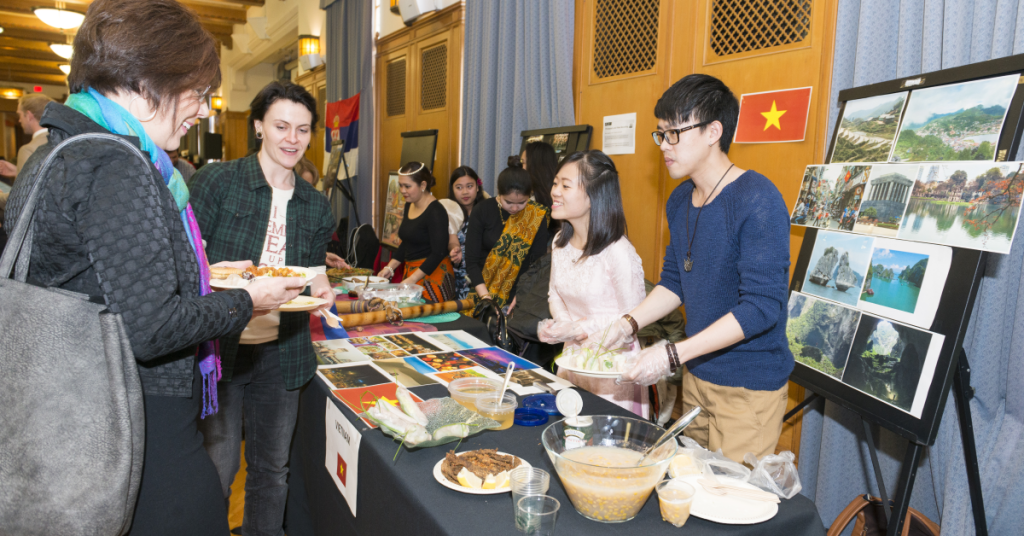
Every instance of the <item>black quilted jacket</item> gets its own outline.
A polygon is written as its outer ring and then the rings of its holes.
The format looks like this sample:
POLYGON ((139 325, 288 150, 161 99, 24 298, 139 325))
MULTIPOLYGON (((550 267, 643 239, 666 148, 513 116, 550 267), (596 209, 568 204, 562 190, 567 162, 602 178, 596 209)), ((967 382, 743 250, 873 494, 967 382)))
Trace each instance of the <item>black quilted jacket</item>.
MULTIPOLYGON (((242 290, 219 292, 200 298, 198 265, 172 197, 155 166, 143 167, 127 148, 100 140, 90 141, 64 149, 53 167, 35 215, 35 237, 31 257, 29 278, 32 283, 79 292, 104 301, 114 313, 121 313, 139 368, 144 391, 148 395, 190 397, 196 351, 198 343, 242 331, 252 315, 252 302, 248 293, 242 290)), ((12 230, 41 164, 57 144, 71 136, 88 132, 108 132, 83 114, 53 102, 45 110, 40 124, 49 128, 49 142, 35 152, 19 175, 7 204, 5 227, 12 230)), ((138 146, 137 138, 127 138, 138 146)))

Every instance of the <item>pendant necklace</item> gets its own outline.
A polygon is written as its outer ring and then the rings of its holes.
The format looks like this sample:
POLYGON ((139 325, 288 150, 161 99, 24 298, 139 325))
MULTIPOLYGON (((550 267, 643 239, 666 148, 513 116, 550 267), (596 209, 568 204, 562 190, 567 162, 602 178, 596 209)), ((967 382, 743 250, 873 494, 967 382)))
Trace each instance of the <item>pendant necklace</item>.
MULTIPOLYGON (((689 272, 692 270, 693 264, 691 257, 691 250, 693 241, 695 238, 700 215, 702 210, 730 170, 736 165, 732 164, 722 176, 709 195, 705 199, 701 206, 695 220, 694 233, 691 238, 689 231, 689 212, 692 205, 692 198, 693 190, 691 190, 691 197, 687 204, 687 221, 686 232, 688 240, 688 247, 686 257, 684 261, 684 271, 689 272)), ((697 188, 694 185, 694 190, 697 188)))

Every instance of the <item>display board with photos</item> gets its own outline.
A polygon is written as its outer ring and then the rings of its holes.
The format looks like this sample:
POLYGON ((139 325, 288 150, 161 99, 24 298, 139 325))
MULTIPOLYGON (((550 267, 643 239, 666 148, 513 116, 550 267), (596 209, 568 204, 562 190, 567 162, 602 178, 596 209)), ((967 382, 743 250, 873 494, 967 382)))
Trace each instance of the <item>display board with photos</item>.
POLYGON ((317 376, 327 384, 333 395, 358 415, 366 401, 382 398, 394 401, 398 384, 408 388, 434 384, 446 385, 456 379, 475 377, 492 379, 501 381, 511 364, 515 364, 508 388, 520 396, 545 392, 537 383, 555 391, 572 386, 569 382, 524 359, 499 348, 490 346, 463 331, 443 331, 439 332, 413 332, 317 341, 313 343, 318 362, 317 376))
POLYGON ((807 227, 792 277, 786 338, 797 363, 791 379, 922 446, 934 443, 983 271, 985 252, 1008 253, 1014 237, 1024 185, 1021 162, 1007 162, 1021 144, 1024 56, 1016 56, 842 91, 838 97, 842 105, 825 164, 806 167, 790 223, 807 227))

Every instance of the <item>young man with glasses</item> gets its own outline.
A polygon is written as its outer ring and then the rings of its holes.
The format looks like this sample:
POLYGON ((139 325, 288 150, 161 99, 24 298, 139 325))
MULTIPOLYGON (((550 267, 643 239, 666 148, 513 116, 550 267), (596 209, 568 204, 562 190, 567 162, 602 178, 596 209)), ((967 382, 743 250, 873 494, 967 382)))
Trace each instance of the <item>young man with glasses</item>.
POLYGON ((671 235, 659 284, 641 304, 600 333, 591 334, 589 341, 604 339, 608 347, 635 336, 640 329, 685 304, 688 339, 675 344, 653 346, 643 351, 631 368, 617 380, 649 385, 683 367, 683 412, 699 405, 704 410, 685 433, 710 450, 722 449, 725 455, 739 462, 747 451, 761 457, 774 452, 780 433, 787 400, 787 381, 795 362, 786 337, 789 253, 789 215, 781 194, 771 181, 755 171, 740 169, 727 158, 740 107, 729 88, 717 78, 696 74, 681 79, 665 92, 654 108, 659 128, 653 134, 672 179, 691 178, 675 188, 666 206, 671 235))

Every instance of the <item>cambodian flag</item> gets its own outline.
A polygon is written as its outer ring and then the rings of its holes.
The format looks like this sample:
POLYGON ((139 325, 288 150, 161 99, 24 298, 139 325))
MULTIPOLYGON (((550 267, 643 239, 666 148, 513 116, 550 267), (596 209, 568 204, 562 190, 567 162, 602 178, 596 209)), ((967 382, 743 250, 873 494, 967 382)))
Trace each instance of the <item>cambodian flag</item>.
MULTIPOLYGON (((358 138, 360 95, 356 94, 352 97, 326 105, 325 152, 331 153, 333 144, 343 141, 346 163, 350 174, 354 175, 358 165, 358 138)), ((339 178, 343 179, 345 175, 343 171, 339 170, 339 178)))

